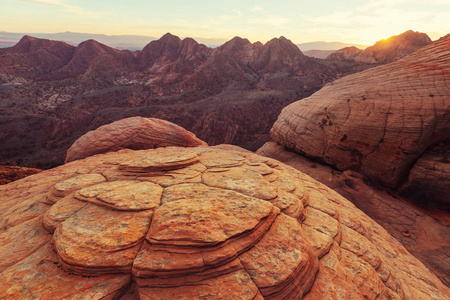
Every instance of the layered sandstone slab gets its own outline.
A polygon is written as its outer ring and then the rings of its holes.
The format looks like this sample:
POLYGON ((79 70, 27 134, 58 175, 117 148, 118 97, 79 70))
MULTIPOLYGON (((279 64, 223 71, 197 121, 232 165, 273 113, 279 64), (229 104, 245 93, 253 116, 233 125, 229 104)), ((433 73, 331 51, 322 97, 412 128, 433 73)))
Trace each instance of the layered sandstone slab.
MULTIPOLYGON (((430 203, 428 197, 438 198, 435 193, 439 193, 444 199, 448 199, 449 193, 445 194, 445 180, 441 177, 431 175, 440 175, 445 168, 436 168, 445 163, 444 157, 446 152, 444 145, 433 147, 433 152, 427 151, 426 154, 432 154, 433 160, 425 160, 434 163, 425 165, 430 166, 435 165, 434 172, 427 176, 423 176, 433 169, 426 170, 420 178, 423 185, 419 185, 417 181, 411 181, 402 192, 415 195, 417 202, 412 204, 411 198, 406 199, 402 196, 385 189, 375 182, 356 172, 347 170, 343 172, 338 171, 328 166, 323 165, 295 153, 287 150, 282 146, 273 142, 268 142, 258 150, 258 154, 273 158, 293 167, 302 172, 307 174, 336 191, 354 204, 387 230, 390 234, 403 244, 407 250, 422 262, 448 286, 450 286, 450 262, 447 257, 450 250, 450 220, 447 213, 434 209, 437 203, 430 203), (426 209, 419 207, 416 203, 422 204, 426 209), (439 189, 435 184, 440 183, 439 189), (437 182, 436 177, 441 178, 437 182)), ((315 200, 310 203, 310 206, 324 208, 331 214, 333 213, 332 207, 324 201, 320 201, 320 206, 313 203, 324 197, 319 193, 309 192, 310 198, 315 200)), ((320 244, 331 246, 330 239, 323 235, 316 235, 312 236, 320 244)), ((326 266, 338 270, 334 263, 335 256, 328 256, 326 266)), ((337 277, 326 276, 332 280, 342 280, 337 277)), ((426 159, 427 155, 423 155, 419 162, 426 159)), ((337 294, 341 292, 328 290, 337 294)), ((437 204, 442 207, 443 202, 437 204)), ((323 226, 326 222, 320 222, 323 226)))
POLYGON ((132 117, 114 122, 100 127, 83 135, 71 146, 67 152, 65 163, 91 156, 97 154, 120 150, 126 148, 135 150, 144 149, 151 149, 160 147, 173 146, 192 147, 206 145, 206 143, 200 140, 192 133, 179 126, 164 120, 154 118, 132 117))
POLYGON ((401 60, 342 78, 326 86, 310 97, 296 102, 284 108, 271 131, 272 139, 291 150, 322 161, 343 170, 349 169, 357 171, 390 187, 397 187, 406 177, 418 157, 430 146, 450 139, 450 39, 447 38, 420 49, 401 60))
POLYGON ((75 161, 1 187, 1 218, 9 220, 0 235, 0 249, 7 254, 0 265, 0 294, 6 299, 64 298, 115 299, 318 299, 330 298, 349 299, 445 299, 450 297, 450 290, 445 286, 381 227, 339 195, 306 175, 273 159, 265 158, 239 148, 230 146, 185 148, 173 147, 137 151, 122 150, 75 161), (28 213, 32 201, 38 209, 33 213, 28 213), (14 213, 24 211, 24 218, 18 218, 14 213))

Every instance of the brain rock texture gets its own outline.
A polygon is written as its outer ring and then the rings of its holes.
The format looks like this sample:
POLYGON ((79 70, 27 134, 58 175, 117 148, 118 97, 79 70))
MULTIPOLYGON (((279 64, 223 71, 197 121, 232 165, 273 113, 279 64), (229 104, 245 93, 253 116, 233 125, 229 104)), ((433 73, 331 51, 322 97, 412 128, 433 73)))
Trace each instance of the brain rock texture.
POLYGON ((65 163, 98 154, 105 153, 111 151, 117 151, 124 148, 136 150, 147 149, 151 149, 161 147, 173 146, 192 147, 208 145, 199 139, 192 133, 177 125, 167 121, 155 118, 131 117, 101 126, 95 130, 90 131, 82 136, 68 149, 65 161, 65 163))
POLYGON ((0 209, 2 222, 0 238, 0 294, 6 299, 50 299, 54 298, 105 299, 448 299, 450 292, 444 285, 381 227, 339 195, 311 178, 277 161, 232 147, 207 147, 187 148, 169 147, 147 150, 132 151, 127 149, 78 160, 1 187, 0 209))
POLYGON ((392 63, 347 76, 327 85, 312 96, 285 107, 271 130, 272 139, 284 146, 298 153, 321 160, 342 170, 351 169, 364 174, 390 187, 395 188, 404 181, 414 163, 426 149, 436 144, 450 140, 450 37, 422 48, 402 59, 392 63))

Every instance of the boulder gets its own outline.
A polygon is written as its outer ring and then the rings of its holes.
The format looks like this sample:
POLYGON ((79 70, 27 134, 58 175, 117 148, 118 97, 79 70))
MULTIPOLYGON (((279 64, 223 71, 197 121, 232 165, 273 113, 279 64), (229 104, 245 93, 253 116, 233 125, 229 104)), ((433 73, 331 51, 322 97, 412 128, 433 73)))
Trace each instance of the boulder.
POLYGON ((310 97, 298 101, 284 108, 271 130, 272 139, 287 148, 318 160, 342 170, 355 170, 387 186, 395 188, 405 181, 410 170, 418 158, 427 148, 450 139, 450 59, 450 37, 420 49, 405 58, 392 63, 347 76, 327 85, 310 97))
POLYGON ((4 254, 0 267, 0 293, 4 299, 66 298, 113 299, 260 299, 445 299, 450 297, 450 290, 379 225, 338 194, 310 177, 282 163, 233 147, 171 147, 136 151, 125 149, 78 160, 0 187, 0 219, 11 218, 25 202, 40 208, 39 212, 1 227, 0 250, 4 254))
POLYGON ((124 148, 132 149, 136 150, 170 146, 176 146, 193 147, 207 144, 200 140, 192 133, 179 126, 164 120, 154 118, 132 117, 114 122, 100 127, 83 135, 68 149, 65 161, 65 163, 97 154, 104 153, 111 151, 117 151, 124 148))

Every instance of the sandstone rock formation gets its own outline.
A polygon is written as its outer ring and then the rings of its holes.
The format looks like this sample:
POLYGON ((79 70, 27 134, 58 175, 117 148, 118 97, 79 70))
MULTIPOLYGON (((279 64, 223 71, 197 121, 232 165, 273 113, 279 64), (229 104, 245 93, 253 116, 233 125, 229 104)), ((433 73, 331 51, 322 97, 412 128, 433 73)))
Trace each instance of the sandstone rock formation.
POLYGON ((208 147, 184 148, 171 147, 137 151, 127 150, 88 157, 0 187, 2 223, 0 237, 0 251, 4 254, 0 266, 0 292, 5 299, 63 298, 116 299, 322 299, 445 299, 450 297, 450 291, 413 256, 381 227, 341 196, 309 177, 277 161, 227 146, 223 149, 208 147))
POLYGON ((171 146, 194 147, 208 144, 198 139, 195 135, 181 127, 167 121, 153 118, 131 117, 114 122, 100 127, 93 131, 87 133, 81 137, 68 149, 65 161, 65 163, 98 154, 114 151, 126 148, 136 150, 171 146))
POLYGON ((389 187, 398 187, 406 178, 413 164, 426 149, 436 144, 450 139, 450 39, 447 38, 420 49, 414 53, 398 61, 345 77, 327 85, 310 97, 296 102, 284 108, 271 131, 271 136, 275 141, 288 148, 344 170, 348 169, 357 171, 389 187))
MULTIPOLYGON (((342 172, 287 150, 282 146, 274 142, 268 142, 257 151, 258 154, 278 160, 312 177, 340 194, 350 201, 389 232, 395 238, 403 244, 407 250, 421 261, 434 273, 438 276, 445 285, 450 286, 450 262, 447 257, 450 252, 450 217, 447 213, 435 209, 436 205, 428 202, 425 207, 419 207, 407 199, 388 189, 383 188, 374 181, 356 172, 348 170, 342 172)), ((411 189, 403 193, 409 196, 414 193, 422 200, 429 194, 436 196, 431 192, 438 193, 443 190, 442 197, 446 191, 442 187, 432 186, 437 182, 428 180, 420 187, 415 181, 408 185, 411 189)), ((435 154, 443 153, 442 149, 436 149, 435 154)), ((436 179, 431 176, 427 176, 427 179, 436 179)), ((433 174, 429 169, 425 171, 433 174)))

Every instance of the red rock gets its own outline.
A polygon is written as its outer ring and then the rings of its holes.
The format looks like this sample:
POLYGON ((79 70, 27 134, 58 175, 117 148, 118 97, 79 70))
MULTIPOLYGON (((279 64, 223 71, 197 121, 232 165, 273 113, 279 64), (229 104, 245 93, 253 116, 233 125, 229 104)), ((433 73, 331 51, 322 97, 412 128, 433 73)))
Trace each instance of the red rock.
POLYGON ((185 148, 171 147, 138 151, 124 150, 98 155, 70 163, 0 187, 0 196, 5 199, 1 206, 11 209, 0 210, 2 219, 17 211, 12 208, 24 202, 28 208, 31 202, 42 202, 58 190, 62 197, 50 207, 43 205, 30 220, 13 222, 0 236, 0 247, 6 255, 0 271, 0 294, 7 299, 24 299, 66 297, 132 299, 236 299, 320 299, 320 297, 418 299, 444 299, 450 297, 450 291, 430 272, 381 227, 341 196, 300 172, 277 161, 259 156, 239 148, 230 146, 185 148), (188 174, 195 171, 182 171, 194 167, 199 182, 191 183, 188 174), (171 176, 179 180, 162 185, 156 179, 171 176), (282 199, 296 199, 289 207, 282 199), (96 183, 86 179, 109 178, 96 183))
POLYGON ((172 146, 182 146, 193 147, 207 144, 196 138, 195 135, 176 125, 166 121, 152 118, 133 117, 118 121, 102 126, 95 130, 87 133, 78 139, 68 150, 65 161, 66 163, 75 160, 110 151, 116 151, 125 148, 136 150, 172 146))
POLYGON ((63 42, 47 40, 48 39, 39 39, 26 35, 14 46, 10 48, 2 49, 0 52, 0 69, 2 74, 8 74, 29 79, 41 79, 47 77, 48 74, 61 68, 69 62, 76 48, 63 42))
MULTIPOLYGON (((375 182, 353 171, 347 171, 341 172, 290 151, 286 151, 284 147, 273 142, 268 142, 258 152, 259 154, 276 159, 293 167, 328 186, 351 201, 359 208, 381 225, 394 237, 399 241, 416 257, 441 279, 444 284, 450 287, 450 269, 447 263, 447 254, 450 250, 450 231, 449 226, 450 222, 447 212, 436 210, 429 210, 437 204, 428 202, 422 203, 427 210, 414 205, 401 196, 391 190, 384 190, 375 182)), ((337 212, 324 196, 325 190, 317 191, 307 187, 310 200, 309 206, 322 211, 336 218, 337 212)), ((305 234, 310 236, 311 244, 320 257, 325 249, 330 246, 330 238, 323 234, 314 234, 305 228, 305 234)), ((363 233, 368 231, 359 223, 359 228, 353 225, 354 229, 363 233)), ((344 216, 342 210, 339 214, 342 222, 351 215, 344 216)), ((334 201, 338 199, 330 194, 330 198, 334 201)), ((430 201, 422 197, 418 200, 430 201)), ((352 222, 344 221, 350 226, 352 222)), ((421 189, 425 194, 427 189, 421 189)), ((342 201, 338 205, 345 205, 342 201)), ((436 148, 433 153, 438 153, 436 148)), ((426 181, 430 183, 435 181, 426 181)))
POLYGON ((178 37, 167 33, 158 40, 153 41, 143 48, 142 52, 139 53, 137 59, 141 68, 146 72, 157 76, 152 78, 151 83, 155 85, 160 84, 166 84, 176 82, 181 80, 195 72, 196 69, 208 59, 212 50, 203 44, 198 44, 193 38, 187 38, 182 40, 178 37))
POLYGON ((88 71, 89 73, 99 73, 100 64, 107 66, 110 70, 115 69, 134 69, 134 56, 130 53, 126 51, 121 51, 102 44, 94 40, 88 40, 79 44, 76 48, 70 61, 62 68, 56 71, 49 76, 53 79, 60 79, 73 78, 84 74, 88 71))
POLYGON ((44 299, 73 298, 96 299, 100 297, 108 297, 115 298, 122 294, 128 287, 131 281, 130 274, 123 275, 112 274, 93 277, 84 277, 71 274, 58 266, 58 258, 50 244, 46 244, 28 257, 1 273, 2 280, 0 283, 0 289, 3 299, 34 299, 39 298, 44 299))
POLYGON ((11 166, 0 166, 0 185, 9 183, 16 180, 35 174, 41 172, 41 170, 40 169, 11 166))
POLYGON ((341 170, 352 170, 357 171, 390 187, 398 187, 405 179, 412 165, 427 148, 450 138, 449 124, 450 120, 448 112, 450 87, 448 83, 450 79, 450 60, 444 58, 450 54, 450 39, 446 39, 420 49, 408 56, 393 63, 368 70, 342 78, 326 86, 310 97, 285 107, 271 130, 272 139, 289 149, 335 166, 341 170))

